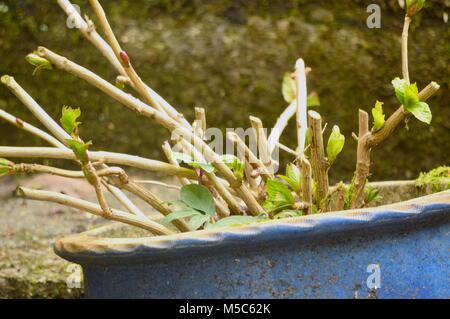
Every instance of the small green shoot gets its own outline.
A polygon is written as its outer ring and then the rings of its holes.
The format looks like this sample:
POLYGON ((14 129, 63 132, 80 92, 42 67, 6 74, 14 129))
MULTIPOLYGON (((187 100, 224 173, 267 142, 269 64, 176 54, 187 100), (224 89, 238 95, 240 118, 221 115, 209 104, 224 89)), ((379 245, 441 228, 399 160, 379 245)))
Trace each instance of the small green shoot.
POLYGON ((330 163, 330 164, 334 162, 337 157, 341 152, 345 144, 345 137, 344 135, 340 133, 340 131, 339 127, 335 125, 333 128, 332 132, 328 140, 327 147, 327 156, 330 163))
POLYGON ((69 147, 74 153, 78 161, 79 160, 82 164, 86 164, 89 161, 87 153, 89 148, 92 144, 92 142, 90 141, 86 143, 82 142, 83 141, 67 139, 66 142, 69 147))
POLYGON ((382 199, 382 197, 380 194, 380 190, 369 185, 368 184, 365 188, 364 193, 365 191, 365 198, 364 200, 365 204, 368 204, 374 201, 382 199))
POLYGON ((374 120, 373 125, 372 132, 374 133, 378 131, 384 126, 385 120, 385 115, 383 112, 383 102, 376 101, 376 103, 373 109, 372 110, 372 115, 374 120))
POLYGON ((14 163, 7 160, 8 159, 0 158, 0 177, 2 177, 11 174, 12 166, 13 168, 14 163))
POLYGON ((224 164, 228 166, 228 167, 234 174, 238 180, 242 180, 244 177, 244 172, 245 166, 243 162, 239 160, 236 156, 228 154, 225 154, 220 157, 224 164))
POLYGON ((35 53, 30 53, 25 58, 28 63, 35 67, 34 71, 33 72, 33 77, 37 74, 42 70, 52 70, 53 68, 50 62, 44 58, 41 57, 35 53))
POLYGON ((63 128, 66 132, 72 136, 77 133, 78 127, 81 123, 82 122, 77 122, 77 119, 81 116, 81 112, 80 108, 78 108, 74 109, 68 106, 63 106, 62 111, 62 115, 60 121, 63 128))

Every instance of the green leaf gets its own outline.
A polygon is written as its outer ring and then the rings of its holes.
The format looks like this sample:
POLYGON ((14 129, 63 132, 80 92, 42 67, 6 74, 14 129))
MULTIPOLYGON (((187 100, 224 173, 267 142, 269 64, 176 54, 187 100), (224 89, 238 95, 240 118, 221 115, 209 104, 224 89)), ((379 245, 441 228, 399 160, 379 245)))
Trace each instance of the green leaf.
POLYGON ((409 17, 413 17, 419 12, 422 10, 426 2, 426 0, 406 0, 406 6, 407 14, 409 17))
POLYGON ((380 193, 379 189, 373 187, 368 185, 368 186, 365 187, 365 192, 366 196, 365 197, 365 201, 367 204, 373 201, 381 199, 383 197, 378 193, 380 193))
POLYGON ((415 83, 405 86, 404 97, 404 107, 409 111, 416 106, 419 101, 418 90, 417 85, 418 84, 415 83))
POLYGON ((396 96, 399 101, 402 105, 405 105, 405 90, 408 85, 407 81, 403 79, 401 79, 397 77, 391 82, 394 88, 396 96))
POLYGON ((171 223, 172 221, 180 219, 185 218, 191 217, 196 215, 200 215, 204 216, 201 212, 191 209, 189 209, 189 210, 173 212, 164 217, 161 221, 162 224, 167 225, 171 223))
POLYGON ((47 59, 43 58, 38 55, 34 53, 33 53, 26 55, 26 61, 30 64, 34 66, 35 66, 35 70, 33 72, 33 76, 37 74, 40 70, 51 70, 53 69, 52 65, 47 59))
POLYGON ((0 158, 0 177, 5 176, 11 174, 11 170, 14 163, 3 158, 0 158))
POLYGON ((180 163, 184 163, 195 169, 201 169, 206 172, 208 173, 212 173, 216 170, 215 169, 213 165, 209 163, 193 161, 195 160, 189 155, 182 153, 177 152, 173 152, 174 158, 180 163))
POLYGON ((183 202, 191 208, 199 211, 212 217, 215 213, 215 204, 214 199, 212 195, 207 188, 201 185, 193 184, 183 186, 180 193, 181 199, 183 202))
POLYGON ((431 123, 432 118, 432 114, 428 104, 424 102, 418 102, 415 107, 410 110, 410 111, 414 116, 415 117, 422 122, 429 124, 431 123))
POLYGON ((284 75, 282 85, 282 93, 284 98, 286 102, 290 104, 291 103, 296 99, 296 89, 295 80, 293 80, 290 73, 287 71, 284 75))
POLYGON ((92 145, 92 142, 90 141, 86 143, 80 142, 81 141, 67 139, 66 142, 69 147, 74 153, 76 157, 81 163, 85 163, 88 162, 88 157, 87 152, 89 148, 90 145, 92 145))
POLYGON ((287 185, 278 180, 272 179, 267 181, 266 187, 267 197, 265 202, 263 206, 270 212, 292 207, 294 203, 294 198, 289 189, 287 185))
POLYGON ((220 156, 221 159, 224 163, 226 165, 230 168, 236 177, 237 179, 242 180, 244 176, 244 172, 245 166, 243 162, 239 160, 236 156, 228 154, 227 154, 220 156))
POLYGON ((396 96, 399 101, 404 107, 408 111, 414 107, 419 101, 418 93, 418 89, 416 84, 408 84, 406 80, 397 77, 391 82, 394 87, 396 96))
POLYGON ((62 115, 60 120, 61 124, 64 129, 68 134, 73 135, 76 131, 81 123, 76 120, 81 116, 81 112, 80 108, 74 109, 68 106, 63 106, 62 111, 62 115))
POLYGON ((375 107, 372 110, 372 115, 374 119, 373 126, 373 132, 377 132, 378 131, 384 126, 385 120, 385 116, 383 112, 383 107, 382 109, 383 104, 382 102, 376 101, 375 107))
POLYGON ((191 217, 187 224, 190 230, 194 231, 198 229, 206 223, 211 217, 212 216, 205 215, 199 214, 201 215, 195 215, 191 217))
POLYGON ((432 119, 432 114, 428 104, 424 102, 420 102, 418 89, 416 83, 408 85, 406 81, 397 78, 392 81, 392 83, 395 89, 396 95, 400 102, 404 107, 407 112, 411 113, 419 120, 425 123, 430 124, 432 119))
POLYGON ((308 95, 307 100, 307 104, 308 108, 312 108, 320 106, 320 101, 319 96, 316 92, 312 92, 312 93, 308 95))
POLYGON ((223 227, 234 227, 246 225, 256 223, 260 221, 261 220, 257 217, 251 216, 232 216, 221 219, 214 224, 208 224, 206 228, 209 229, 213 229, 223 227))
POLYGON ((286 175, 278 175, 278 177, 282 179, 289 184, 289 185, 295 192, 299 192, 301 188, 301 173, 299 169, 295 164, 292 163, 288 163, 286 167, 286 175))
POLYGON ((344 146, 345 142, 345 137, 344 135, 340 133, 340 131, 339 127, 335 125, 333 128, 332 132, 328 140, 327 147, 327 156, 330 163, 333 163, 337 157, 341 152, 344 146))

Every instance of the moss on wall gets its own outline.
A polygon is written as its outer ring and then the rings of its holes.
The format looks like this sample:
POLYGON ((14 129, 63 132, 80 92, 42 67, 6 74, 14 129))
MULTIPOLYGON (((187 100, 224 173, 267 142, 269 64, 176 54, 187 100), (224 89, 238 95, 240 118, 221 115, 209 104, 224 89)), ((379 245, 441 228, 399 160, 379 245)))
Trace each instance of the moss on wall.
MULTIPOLYGON (((283 73, 291 68, 298 56, 302 56, 313 69, 308 87, 320 94, 322 105, 319 110, 329 124, 338 124, 347 137, 347 146, 332 171, 334 179, 349 180, 353 171, 356 145, 349 135, 357 129, 357 108, 369 110, 377 99, 384 101, 386 113, 391 113, 397 106, 389 81, 400 74, 400 38, 403 14, 396 1, 376 1, 382 5, 382 28, 371 30, 366 27, 366 6, 373 1, 319 1, 297 0, 209 1, 187 0, 105 1, 113 26, 146 82, 191 118, 195 105, 207 108, 208 125, 222 127, 248 127, 248 114, 262 117, 266 126, 271 126, 285 106, 280 90, 283 73)), ((83 136, 94 141, 95 147, 153 157, 161 156, 159 146, 169 135, 152 123, 140 118, 89 86, 61 72, 47 72, 35 78, 30 77, 32 70, 22 58, 38 45, 44 45, 96 71, 108 80, 114 80, 115 74, 90 45, 75 31, 66 28, 66 18, 53 1, 0 1, 9 8, 0 12, 0 72, 11 74, 57 119, 62 105, 80 106, 83 110, 83 136)), ((414 25, 410 38, 410 70, 412 79, 422 86, 433 80, 441 83, 442 89, 430 102, 435 117, 430 127, 411 120, 408 130, 400 128, 396 135, 374 152, 373 179, 398 179, 415 177, 420 172, 448 162, 449 128, 449 98, 450 32, 442 17, 443 10, 449 11, 448 0, 436 1, 414 25)), ((1 145, 41 145, 39 141, 0 122, 1 145)), ((33 122, 32 118, 4 87, 0 92, 0 107, 33 122)), ((295 134, 292 128, 283 140, 288 145, 294 145, 295 134)), ((74 1, 87 8, 87 1, 74 1)))

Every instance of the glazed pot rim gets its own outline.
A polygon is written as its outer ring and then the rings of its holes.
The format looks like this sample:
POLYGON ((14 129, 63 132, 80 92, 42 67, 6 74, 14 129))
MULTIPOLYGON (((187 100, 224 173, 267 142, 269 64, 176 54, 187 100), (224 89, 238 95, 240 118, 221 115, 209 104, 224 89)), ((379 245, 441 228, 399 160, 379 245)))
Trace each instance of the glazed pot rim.
POLYGON ((228 227, 162 236, 131 238, 101 238, 102 233, 125 226, 120 224, 112 224, 60 239, 55 244, 54 249, 56 254, 65 259, 73 262, 80 263, 120 261, 120 259, 138 259, 143 257, 153 259, 203 251, 213 248, 217 250, 236 246, 264 244, 275 241, 288 240, 317 235, 324 235, 392 224, 403 223, 436 216, 450 217, 450 190, 421 197, 399 203, 370 208, 324 213, 264 222, 237 227, 228 227))

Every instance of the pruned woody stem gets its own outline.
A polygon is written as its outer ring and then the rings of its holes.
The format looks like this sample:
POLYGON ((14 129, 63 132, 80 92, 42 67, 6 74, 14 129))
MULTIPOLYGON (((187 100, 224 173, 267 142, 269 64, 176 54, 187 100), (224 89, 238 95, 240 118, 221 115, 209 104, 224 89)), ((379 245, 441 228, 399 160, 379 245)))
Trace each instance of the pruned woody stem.
MULTIPOLYGON (((279 164, 271 156, 277 147, 294 155, 300 180, 296 181, 301 187, 294 192, 301 202, 301 209, 312 214, 315 203, 318 211, 328 211, 332 209, 343 209, 347 189, 342 182, 336 187, 330 187, 328 175, 332 160, 327 159, 323 134, 326 128, 319 113, 308 110, 308 103, 306 75, 311 71, 302 59, 298 59, 292 77, 295 81, 295 98, 281 115, 268 136, 261 119, 251 116, 250 121, 257 144, 258 152, 253 152, 236 133, 228 132, 226 138, 237 147, 238 157, 244 168, 240 178, 207 143, 205 134, 207 126, 205 108, 195 108, 195 119, 191 125, 185 117, 146 84, 133 67, 132 59, 122 47, 113 31, 103 8, 98 0, 88 0, 106 40, 97 32, 93 22, 86 17, 82 18, 69 0, 57 0, 58 4, 76 25, 78 30, 106 59, 118 73, 116 83, 129 86, 135 91, 139 98, 120 89, 86 68, 44 47, 39 47, 35 54, 55 68, 68 73, 88 83, 136 113, 166 128, 171 134, 171 140, 181 146, 181 152, 198 162, 212 164, 214 171, 206 171, 181 167, 168 141, 163 143, 162 149, 168 163, 132 155, 103 151, 85 151, 85 160, 80 160, 66 141, 73 139, 83 142, 77 134, 68 134, 11 76, 2 76, 1 81, 47 129, 48 133, 0 109, 0 118, 44 140, 54 147, 16 147, 0 146, 0 157, 13 158, 65 159, 77 162, 82 167, 80 171, 68 170, 45 165, 5 162, 1 168, 7 167, 7 173, 46 173, 71 178, 86 178, 95 190, 99 205, 58 193, 19 188, 18 194, 26 198, 52 202, 83 210, 103 217, 145 229, 156 235, 169 235, 174 233, 190 231, 189 223, 183 219, 173 220, 170 229, 146 216, 123 192, 128 192, 140 198, 164 216, 172 215, 173 209, 143 185, 152 184, 161 187, 180 189, 179 186, 153 181, 136 181, 129 177, 122 167, 110 167, 106 164, 128 166, 175 177, 182 187, 198 183, 204 185, 213 196, 216 206, 216 215, 210 219, 213 223, 230 215, 258 215, 267 214, 263 206, 270 180, 275 180, 274 167, 279 164), (295 116, 296 124, 297 148, 293 150, 280 143, 280 138, 290 118, 295 116), (105 190, 109 191, 127 212, 111 208, 104 194, 105 190), (330 206, 332 194, 337 196, 334 206, 330 206)), ((351 200, 351 208, 359 206, 370 171, 370 151, 387 139, 409 114, 401 105, 386 121, 379 131, 373 132, 369 129, 369 114, 363 110, 359 110, 359 127, 356 169, 352 184, 354 191, 351 200)), ((409 83, 408 58, 408 33, 412 17, 406 15, 402 36, 402 77, 409 83)), ((419 100, 425 101, 438 91, 439 85, 432 82, 419 93, 419 100)))

